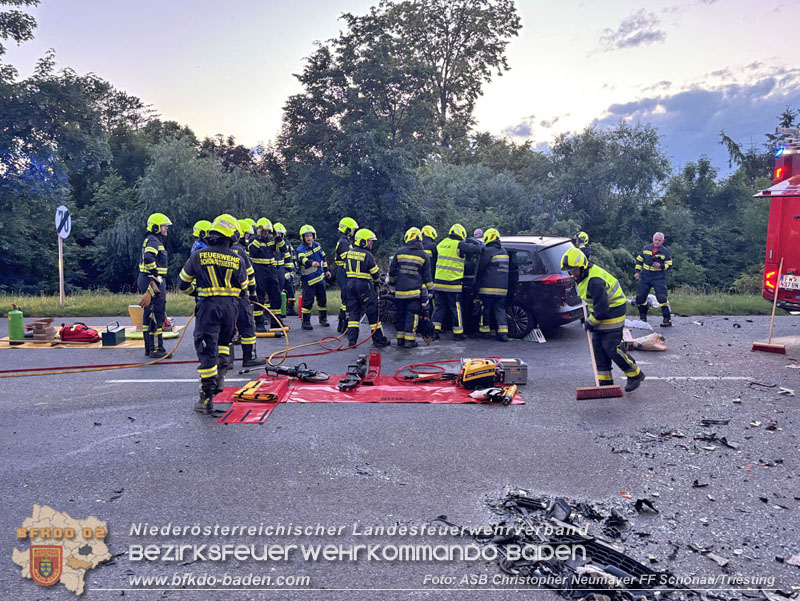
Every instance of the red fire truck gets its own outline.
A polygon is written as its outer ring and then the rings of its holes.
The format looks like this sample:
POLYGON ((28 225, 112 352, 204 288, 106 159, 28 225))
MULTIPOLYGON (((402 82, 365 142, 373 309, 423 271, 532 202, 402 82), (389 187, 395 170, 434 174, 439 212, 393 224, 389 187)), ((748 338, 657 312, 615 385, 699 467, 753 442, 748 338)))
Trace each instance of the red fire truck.
POLYGON ((754 196, 770 198, 770 207, 767 237, 764 276, 762 294, 765 299, 772 301, 774 297, 776 284, 778 288, 778 306, 792 312, 800 311, 800 129, 778 128, 777 133, 783 134, 783 140, 777 152, 772 187, 761 191, 754 196), (781 258, 783 262, 778 282, 778 274, 781 258))

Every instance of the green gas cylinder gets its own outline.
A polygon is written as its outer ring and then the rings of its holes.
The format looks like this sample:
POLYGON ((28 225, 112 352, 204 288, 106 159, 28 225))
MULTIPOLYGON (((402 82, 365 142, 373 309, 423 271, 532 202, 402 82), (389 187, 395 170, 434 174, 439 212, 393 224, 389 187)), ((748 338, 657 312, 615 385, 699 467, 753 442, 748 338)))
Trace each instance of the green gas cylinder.
POLYGON ((281 306, 280 313, 282 317, 286 317, 287 311, 287 296, 285 291, 281 291, 281 306))
POLYGON ((8 312, 9 332, 9 341, 14 342, 15 341, 19 343, 24 342, 24 332, 23 313, 15 305, 12 310, 8 312))

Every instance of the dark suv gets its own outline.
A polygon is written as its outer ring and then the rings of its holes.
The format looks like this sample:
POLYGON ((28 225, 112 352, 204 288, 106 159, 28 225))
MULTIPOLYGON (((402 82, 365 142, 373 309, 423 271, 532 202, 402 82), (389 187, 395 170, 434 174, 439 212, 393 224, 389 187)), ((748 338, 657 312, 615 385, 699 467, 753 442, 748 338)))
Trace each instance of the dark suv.
MULTIPOLYGON (((507 313, 510 337, 523 338, 535 327, 551 330, 582 317, 581 302, 573 279, 560 270, 561 258, 566 250, 573 247, 571 240, 566 238, 538 236, 510 236, 501 238, 502 245, 508 252, 510 260, 509 292, 507 298, 507 313)), ((476 295, 474 288, 478 259, 470 256, 465 266, 463 301, 465 328, 468 333, 477 331, 480 319, 479 308, 475 303, 476 295)), ((381 295, 381 320, 393 324, 395 311, 391 294, 385 293, 381 295)))

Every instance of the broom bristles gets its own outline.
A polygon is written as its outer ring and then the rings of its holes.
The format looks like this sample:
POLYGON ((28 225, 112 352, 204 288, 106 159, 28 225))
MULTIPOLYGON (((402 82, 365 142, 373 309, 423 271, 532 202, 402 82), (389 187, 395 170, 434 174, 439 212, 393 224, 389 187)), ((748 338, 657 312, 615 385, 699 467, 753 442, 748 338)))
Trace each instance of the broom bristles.
POLYGON ((596 386, 594 387, 585 387, 577 388, 576 393, 576 399, 579 400, 624 397, 621 387, 617 386, 596 386))
POLYGON ((786 354, 785 345, 779 344, 773 344, 762 342, 754 342, 752 346, 752 351, 756 351, 769 352, 781 354, 786 354))

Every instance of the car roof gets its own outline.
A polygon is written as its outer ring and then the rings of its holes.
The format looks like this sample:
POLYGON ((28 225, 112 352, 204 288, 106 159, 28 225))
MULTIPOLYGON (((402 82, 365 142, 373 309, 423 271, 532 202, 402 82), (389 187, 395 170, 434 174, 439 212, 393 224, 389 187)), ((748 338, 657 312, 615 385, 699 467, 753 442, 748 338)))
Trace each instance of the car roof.
POLYGON ((516 244, 529 244, 538 247, 549 247, 554 246, 568 242, 571 242, 571 239, 562 237, 544 236, 525 235, 521 236, 501 236, 501 243, 516 244))

